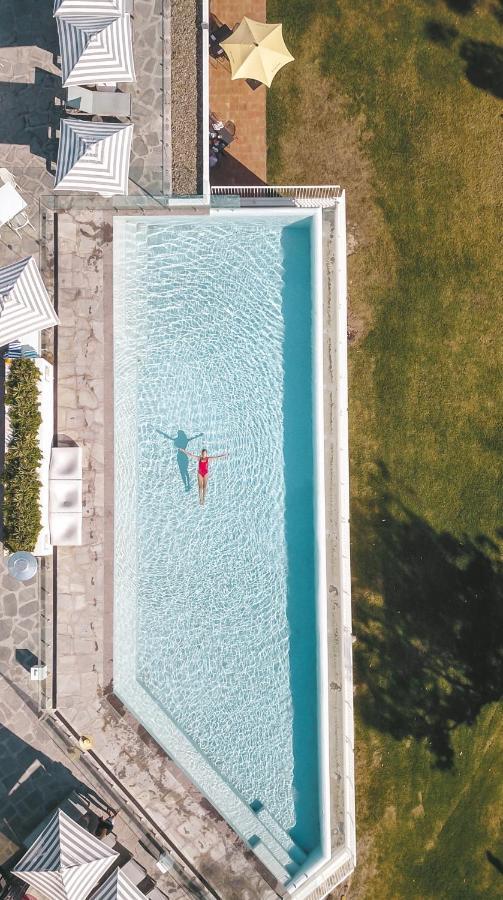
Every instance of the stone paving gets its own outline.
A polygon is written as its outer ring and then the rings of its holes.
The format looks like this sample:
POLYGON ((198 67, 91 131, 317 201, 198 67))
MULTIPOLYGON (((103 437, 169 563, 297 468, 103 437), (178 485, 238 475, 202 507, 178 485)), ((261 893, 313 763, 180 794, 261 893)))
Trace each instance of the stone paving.
POLYGON ((20 685, 36 706, 39 701, 39 683, 30 680, 30 668, 45 661, 45 648, 42 644, 41 611, 42 584, 43 576, 39 575, 25 583, 19 582, 8 574, 5 557, 0 558, 0 674, 10 679, 12 683, 20 685))
MULTIPOLYGON (((129 90, 132 94, 132 120, 134 124, 134 131, 130 170, 130 180, 153 194, 171 193, 170 78, 170 0, 135 0, 134 7, 133 30, 135 67, 137 80, 135 84, 122 85, 123 90, 129 90)), ((129 192, 134 193, 133 184, 129 192)))

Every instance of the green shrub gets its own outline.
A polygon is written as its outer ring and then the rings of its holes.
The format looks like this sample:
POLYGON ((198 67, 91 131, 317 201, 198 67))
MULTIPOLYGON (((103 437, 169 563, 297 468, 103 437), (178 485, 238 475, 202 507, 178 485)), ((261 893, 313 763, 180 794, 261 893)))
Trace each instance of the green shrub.
POLYGON ((38 472, 42 456, 38 441, 38 431, 41 421, 38 387, 40 373, 32 359, 13 360, 8 370, 5 391, 5 401, 8 409, 11 431, 3 472, 4 498, 3 508, 4 544, 12 552, 20 550, 30 551, 34 549, 41 528, 40 487, 38 472))

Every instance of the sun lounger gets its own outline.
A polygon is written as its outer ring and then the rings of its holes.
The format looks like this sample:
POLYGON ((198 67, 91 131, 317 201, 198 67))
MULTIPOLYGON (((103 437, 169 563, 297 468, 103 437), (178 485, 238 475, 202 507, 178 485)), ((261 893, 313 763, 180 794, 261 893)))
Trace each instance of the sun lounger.
POLYGON ((80 447, 73 446, 69 447, 52 447, 49 469, 49 524, 51 544, 55 546, 79 546, 82 542, 82 451, 80 447))
POLYGON ((146 894, 146 897, 150 900, 168 900, 167 895, 161 892, 159 888, 156 885, 151 891, 146 894))
POLYGON ((119 117, 129 117, 131 113, 131 94, 117 90, 112 86, 108 89, 93 89, 81 86, 69 86, 67 90, 67 97, 66 106, 91 115, 119 117))
POLYGON ((51 479, 50 484, 50 506, 49 508, 51 513, 71 513, 82 512, 82 479, 51 479))
POLYGON ((135 886, 145 879, 147 874, 145 869, 138 863, 134 859, 130 859, 122 868, 124 874, 135 886))
POLYGON ((82 512, 74 513, 62 512, 64 513, 50 513, 49 516, 50 541, 52 546, 80 546, 82 543, 82 512))
POLYGON ((82 478, 82 448, 75 446, 69 447, 53 447, 51 452, 50 469, 50 479, 71 479, 82 478))

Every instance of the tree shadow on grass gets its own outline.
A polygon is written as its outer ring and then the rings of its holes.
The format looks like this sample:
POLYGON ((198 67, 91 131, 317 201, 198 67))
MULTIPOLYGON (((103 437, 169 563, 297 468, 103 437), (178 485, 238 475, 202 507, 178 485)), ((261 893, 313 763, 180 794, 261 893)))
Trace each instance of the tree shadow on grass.
POLYGON ((352 529, 356 537, 353 557, 360 595, 355 610, 355 658, 360 688, 360 710, 368 724, 399 739, 410 737, 426 741, 439 768, 453 767, 452 732, 460 724, 473 724, 484 704, 500 699, 503 693, 503 615, 502 566, 497 544, 484 535, 459 539, 446 532, 438 532, 394 495, 388 473, 381 463, 374 484, 374 500, 369 506, 353 510, 352 529))
POLYGON ((487 859, 502 876, 503 874, 503 862, 497 857, 488 850, 486 852, 486 857, 487 859))
POLYGON ((503 25, 503 0, 498 0, 498 2, 492 5, 491 10, 492 14, 499 23, 503 25))
POLYGON ((495 44, 470 40, 465 40, 460 49, 460 56, 466 63, 466 76, 473 85, 490 93, 496 97, 503 99, 503 48, 495 44))
POLYGON ((424 27, 425 34, 433 42, 449 48, 458 36, 459 32, 454 26, 444 22, 436 20, 427 20, 424 27))
POLYGON ((478 0, 445 0, 446 6, 452 11, 461 15, 467 15, 473 11, 477 5, 478 0))

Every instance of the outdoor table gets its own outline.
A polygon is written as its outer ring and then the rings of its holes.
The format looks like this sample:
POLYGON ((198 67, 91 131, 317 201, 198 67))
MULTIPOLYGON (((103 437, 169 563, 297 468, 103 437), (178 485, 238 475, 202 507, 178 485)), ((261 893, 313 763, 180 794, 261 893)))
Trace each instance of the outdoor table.
POLYGON ((11 220, 28 205, 10 182, 5 184, 0 189, 0 227, 11 220))
POLYGON ((225 23, 219 27, 215 29, 209 34, 210 46, 210 55, 216 58, 223 56, 225 53, 224 49, 220 46, 222 41, 229 37, 232 33, 232 30, 225 23))

